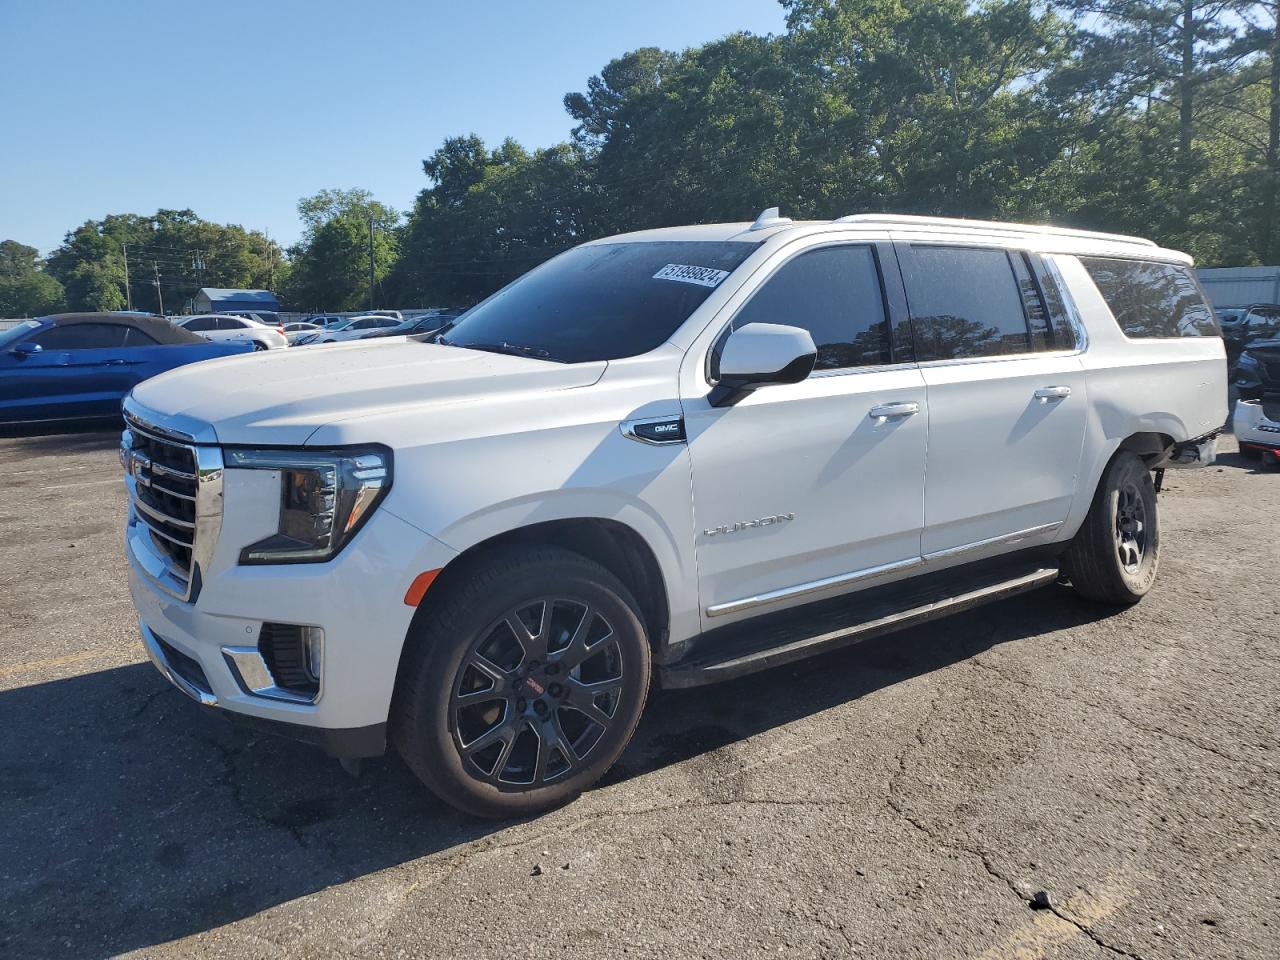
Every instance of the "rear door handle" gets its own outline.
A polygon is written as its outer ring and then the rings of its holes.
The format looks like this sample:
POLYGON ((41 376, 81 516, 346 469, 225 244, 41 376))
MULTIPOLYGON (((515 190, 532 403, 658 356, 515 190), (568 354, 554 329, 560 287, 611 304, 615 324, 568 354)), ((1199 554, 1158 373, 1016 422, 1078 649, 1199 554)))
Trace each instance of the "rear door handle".
POLYGON ((909 417, 918 413, 920 409, 919 403, 913 401, 880 404, 872 407, 869 412, 869 417, 881 421, 893 418, 909 417))
POLYGON ((1045 403, 1051 400, 1064 399, 1070 396, 1072 392, 1070 386, 1051 386, 1035 390, 1034 397, 1045 403))

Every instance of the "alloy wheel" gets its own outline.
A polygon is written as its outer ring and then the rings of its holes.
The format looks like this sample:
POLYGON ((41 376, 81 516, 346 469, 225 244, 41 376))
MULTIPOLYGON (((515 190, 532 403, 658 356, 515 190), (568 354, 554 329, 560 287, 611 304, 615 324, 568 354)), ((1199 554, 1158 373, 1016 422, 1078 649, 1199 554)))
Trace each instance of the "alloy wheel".
POLYGON ((1117 551, 1121 565, 1128 573, 1134 573, 1140 568, 1147 549, 1148 539, 1146 509, 1141 493, 1135 484, 1129 483, 1120 488, 1116 514, 1115 533, 1117 551))
POLYGON ((599 611, 587 603, 566 598, 546 597, 520 603, 484 631, 465 654, 454 681, 449 710, 454 744, 469 775, 499 788, 526 789, 562 780, 587 764, 617 715, 623 686, 622 651, 611 625, 599 611))

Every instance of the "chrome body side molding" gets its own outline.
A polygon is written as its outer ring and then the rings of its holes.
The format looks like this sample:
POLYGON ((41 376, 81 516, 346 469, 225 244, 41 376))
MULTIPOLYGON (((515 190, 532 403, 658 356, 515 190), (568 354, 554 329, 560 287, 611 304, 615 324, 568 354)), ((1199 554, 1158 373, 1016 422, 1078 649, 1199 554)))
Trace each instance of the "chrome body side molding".
POLYGON ((705 610, 706 617, 712 618, 726 615, 880 577, 936 561, 949 559, 995 546, 1011 546, 1033 538, 1049 534, 1061 528, 1063 522, 1054 522, 938 551, 919 557, 876 566, 791 586, 736 600, 708 606, 705 610))

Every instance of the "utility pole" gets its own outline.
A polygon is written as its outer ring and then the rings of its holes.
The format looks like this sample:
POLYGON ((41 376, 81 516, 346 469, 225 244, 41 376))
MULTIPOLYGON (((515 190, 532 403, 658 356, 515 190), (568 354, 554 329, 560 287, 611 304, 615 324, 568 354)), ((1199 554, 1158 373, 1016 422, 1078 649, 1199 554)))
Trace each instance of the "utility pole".
POLYGON ((129 270, 127 248, 127 244, 122 243, 122 253, 124 261, 124 270, 126 291, 127 309, 131 311, 133 308, 131 296, 131 288, 129 276, 129 270))
POLYGON ((158 264, 153 259, 154 283, 156 290, 159 303, 159 314, 164 317, 164 312, 163 299, 161 287, 160 276, 158 269, 158 264))
POLYGON ((268 289, 274 290, 274 252, 269 233, 269 228, 265 232, 267 244, 267 253, 269 276, 269 280, 268 289))
POLYGON ((374 219, 372 213, 369 216, 369 290, 368 292, 369 310, 374 310, 375 255, 374 257, 374 219))

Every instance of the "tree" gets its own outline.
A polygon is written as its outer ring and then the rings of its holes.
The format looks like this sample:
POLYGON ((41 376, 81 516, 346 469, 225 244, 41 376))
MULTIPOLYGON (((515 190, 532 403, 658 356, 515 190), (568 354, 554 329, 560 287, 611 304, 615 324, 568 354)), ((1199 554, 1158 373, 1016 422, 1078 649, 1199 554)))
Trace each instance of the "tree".
POLYGON ((0 316, 10 318, 37 316, 55 312, 60 309, 64 301, 64 292, 61 284, 42 270, 36 249, 11 240, 0 241, 0 316))
POLYGON ((48 259, 48 271, 63 283, 71 309, 108 310, 132 307, 159 312, 161 295, 168 311, 182 310, 200 287, 270 288, 281 279, 283 259, 279 246, 258 232, 235 225, 221 225, 202 220, 191 210, 160 210, 151 216, 112 214, 99 221, 88 221, 68 235, 48 259))
POLYGON ((302 240, 290 250, 290 274, 284 289, 286 302, 304 309, 327 310, 350 310, 374 306, 370 301, 370 250, 372 244, 374 297, 380 295, 383 283, 398 258, 401 214, 380 203, 364 190, 326 190, 298 201, 298 211, 305 228, 302 240))
POLYGON ((406 304, 466 305, 475 302, 551 256, 596 234, 588 225, 586 212, 593 200, 581 149, 568 143, 530 153, 511 139, 490 152, 477 136, 451 138, 424 163, 424 171, 433 183, 419 194, 406 231, 402 255, 391 281, 398 302, 406 304))

